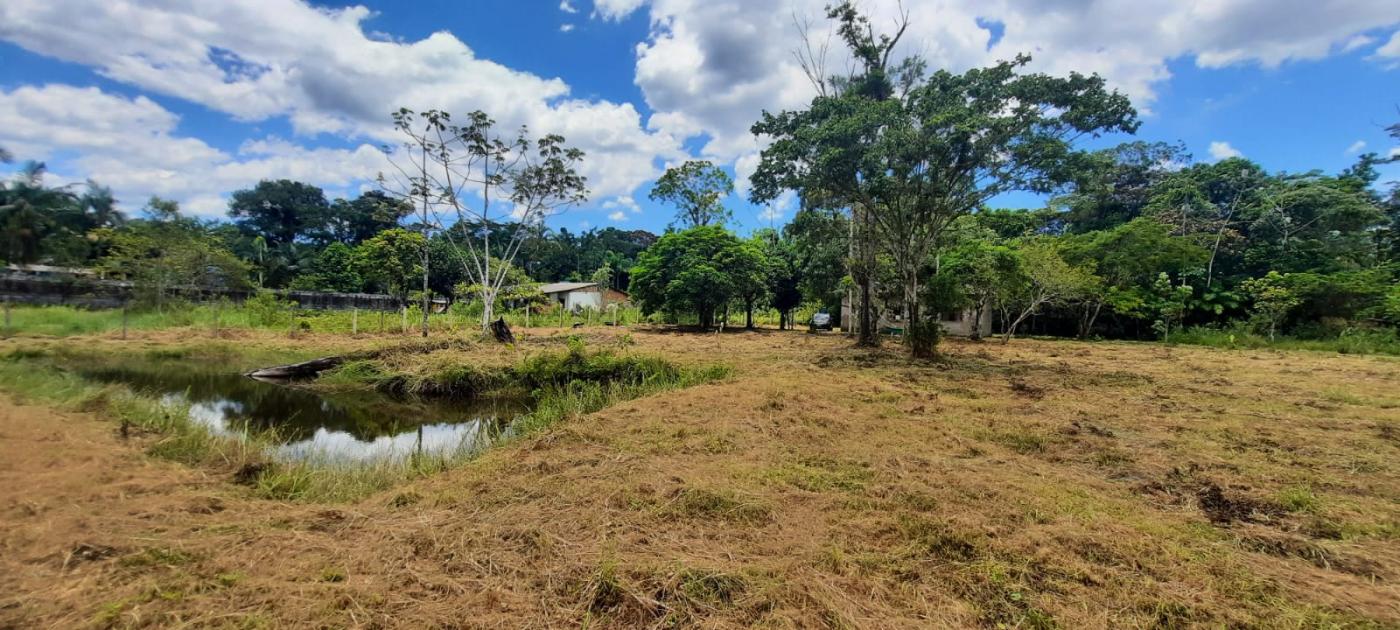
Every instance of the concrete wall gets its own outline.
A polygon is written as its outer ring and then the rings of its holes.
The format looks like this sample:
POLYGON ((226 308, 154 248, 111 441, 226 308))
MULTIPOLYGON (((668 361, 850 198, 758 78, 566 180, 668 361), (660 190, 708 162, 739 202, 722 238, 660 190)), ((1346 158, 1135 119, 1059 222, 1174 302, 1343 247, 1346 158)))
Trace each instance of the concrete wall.
POLYGON ((597 310, 601 310, 603 306, 603 293, 595 288, 586 288, 568 292, 565 294, 564 303, 565 308, 570 311, 589 308, 597 310))
MULTIPOLYGON (((971 337, 974 330, 973 311, 965 311, 960 313, 953 319, 941 319, 940 322, 946 334, 954 336, 971 337)), ((982 336, 989 336, 992 331, 992 315, 989 309, 985 309, 979 322, 982 336)))
MULTIPOLYGON (((45 305, 65 305, 83 308, 117 308, 135 298, 135 288, 130 282, 56 276, 44 277, 15 274, 0 275, 0 300, 22 304, 45 305)), ((398 300, 392 296, 379 294, 352 294, 321 292, 276 290, 278 296, 298 302, 299 308, 311 310, 345 310, 354 309, 394 311, 400 307, 398 300)), ((170 296, 197 302, 204 302, 224 298, 236 303, 240 303, 257 292, 251 290, 201 289, 177 286, 170 291, 170 296)), ((437 297, 432 300, 437 311, 449 304, 446 298, 437 297)))
MULTIPOLYGON (((953 336, 970 337, 974 329, 972 321, 973 316, 972 311, 964 311, 952 319, 941 319, 940 322, 946 334, 953 336)), ((843 330, 850 329, 857 325, 856 319, 857 315, 853 311, 848 300, 843 299, 841 310, 841 321, 843 330)), ((991 309, 984 309, 980 323, 981 335, 986 336, 991 335, 993 323, 991 309)), ((890 320, 885 314, 881 314, 877 324, 879 331, 888 328, 901 328, 904 323, 890 320)))

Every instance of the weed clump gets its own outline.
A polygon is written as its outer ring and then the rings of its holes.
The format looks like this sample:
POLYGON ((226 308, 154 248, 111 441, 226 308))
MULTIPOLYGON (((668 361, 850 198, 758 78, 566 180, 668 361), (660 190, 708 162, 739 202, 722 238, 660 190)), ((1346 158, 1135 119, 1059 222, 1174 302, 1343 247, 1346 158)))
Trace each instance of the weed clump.
POLYGON ((678 490, 672 494, 670 501, 662 506, 660 513, 667 516, 694 519, 720 520, 736 523, 756 524, 767 522, 771 517, 771 510, 767 506, 739 496, 731 492, 687 487, 678 490))
POLYGON ((602 563, 579 582, 574 590, 586 619, 603 618, 622 625, 644 627, 672 627, 692 625, 702 616, 724 608, 733 607, 753 598, 754 580, 741 574, 703 568, 680 566, 664 569, 635 568, 625 572, 619 569, 616 561, 609 560, 602 563))
POLYGON ((912 550, 918 557, 954 562, 969 562, 978 558, 981 554, 980 546, 974 538, 943 523, 916 516, 901 515, 897 523, 900 533, 912 546, 912 550))

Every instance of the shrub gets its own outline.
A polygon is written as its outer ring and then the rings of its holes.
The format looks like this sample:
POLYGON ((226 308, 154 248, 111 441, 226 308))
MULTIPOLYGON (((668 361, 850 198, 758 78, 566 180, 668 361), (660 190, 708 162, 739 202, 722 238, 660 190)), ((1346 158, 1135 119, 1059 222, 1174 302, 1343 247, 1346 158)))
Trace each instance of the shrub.
POLYGON ((295 308, 296 304, 282 299, 272 291, 263 290, 244 301, 244 309, 248 313, 250 322, 255 326, 266 327, 274 327, 284 320, 291 308, 295 308))

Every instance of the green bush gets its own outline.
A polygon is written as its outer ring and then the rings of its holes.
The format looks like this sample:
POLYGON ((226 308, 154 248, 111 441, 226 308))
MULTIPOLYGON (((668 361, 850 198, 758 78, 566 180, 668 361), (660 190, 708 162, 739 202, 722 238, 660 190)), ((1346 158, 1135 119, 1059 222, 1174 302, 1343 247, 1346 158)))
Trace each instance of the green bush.
POLYGON ((249 321, 253 326, 272 327, 286 321, 292 308, 295 308, 296 304, 282 299, 273 292, 264 290, 245 300, 243 307, 248 316, 249 321))

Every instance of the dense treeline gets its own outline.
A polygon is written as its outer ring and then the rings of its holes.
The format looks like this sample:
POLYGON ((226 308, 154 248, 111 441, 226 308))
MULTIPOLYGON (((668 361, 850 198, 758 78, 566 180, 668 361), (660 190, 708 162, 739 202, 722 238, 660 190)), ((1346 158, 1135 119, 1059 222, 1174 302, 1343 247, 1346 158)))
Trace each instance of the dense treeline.
MULTIPOLYGON (((135 218, 118 211, 110 190, 91 182, 81 187, 46 185, 44 164, 30 163, 0 189, 0 220, 5 228, 3 262, 17 264, 39 263, 67 267, 91 267, 110 277, 132 279, 158 294, 175 285, 281 288, 343 292, 380 292, 408 298, 421 271, 419 252, 424 242, 423 230, 411 221, 411 207, 379 191, 368 191, 356 198, 329 201, 319 187, 287 180, 266 181, 231 195, 228 221, 202 220, 185 215, 175 202, 153 197, 135 218)), ((518 283, 606 278, 606 284, 625 291, 638 255, 657 238, 644 230, 592 229, 580 233, 531 225, 518 253, 521 268, 512 275, 518 283)), ((466 281, 460 265, 452 261, 451 233, 439 230, 428 238, 430 288, 437 295, 456 296, 466 281)), ((461 234, 481 231, 480 225, 454 225, 449 229, 461 234)), ((492 223, 491 231, 506 235, 516 225, 492 223)), ((509 239, 502 237, 496 240, 503 247, 509 239)))
POLYGON ((101 185, 49 186, 41 164, 28 164, 0 188, 4 262, 92 267, 109 276, 134 280, 156 306, 174 285, 389 293, 406 303, 425 293, 483 302, 483 325, 496 304, 538 302, 538 281, 590 281, 628 291, 642 311, 662 320, 715 326, 738 314, 752 327, 756 312, 771 309, 788 328, 798 307, 856 314, 841 324, 866 345, 879 343, 879 331, 901 331, 915 356, 931 353, 945 317, 991 317, 1004 339, 1022 332, 1082 337, 1189 339, 1290 336, 1322 339, 1369 334, 1400 349, 1400 186, 1379 181, 1377 165, 1394 160, 1367 153, 1342 172, 1271 173, 1243 157, 1198 164, 1179 145, 1137 141, 1094 152, 1077 146, 1080 138, 1137 131, 1136 112, 1097 76, 1052 77, 1024 72, 1026 57, 961 74, 928 72, 922 59, 891 59, 901 31, 882 36, 848 3, 829 10, 856 61, 849 76, 811 76, 817 95, 806 110, 763 114, 752 130, 767 140, 750 190, 760 204, 796 191, 802 207, 782 230, 761 229, 743 239, 726 228, 734 185, 727 172, 707 161, 690 161, 668 170, 651 191, 650 199, 676 207, 676 219, 663 235, 607 228, 576 233, 544 227, 552 211, 587 199, 586 182, 574 169, 584 156, 557 137, 496 136, 491 118, 475 111, 460 125, 444 112, 402 110, 393 116, 410 149, 443 156, 436 174, 426 165, 398 185, 331 202, 316 186, 287 180, 266 181, 231 194, 227 222, 185 217, 174 202, 152 198, 138 218, 125 217, 101 185), (480 178, 496 196, 534 211, 526 221, 496 220, 489 201, 473 207, 437 181, 467 181, 476 174, 452 170, 469 163, 521 166, 480 178), (1050 200, 1045 208, 1015 211, 990 206, 1008 191, 1042 192, 1050 200))

